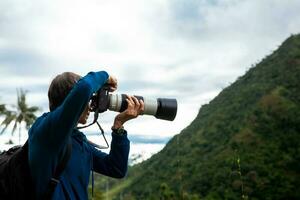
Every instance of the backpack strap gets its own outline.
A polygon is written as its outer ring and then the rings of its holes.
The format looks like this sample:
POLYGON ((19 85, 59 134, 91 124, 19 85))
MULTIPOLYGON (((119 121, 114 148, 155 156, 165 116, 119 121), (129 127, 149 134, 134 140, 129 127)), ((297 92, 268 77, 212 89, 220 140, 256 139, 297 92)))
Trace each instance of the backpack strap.
POLYGON ((54 192, 56 187, 60 182, 60 177, 66 166, 71 156, 72 148, 72 144, 71 140, 70 140, 67 145, 67 147, 66 152, 65 152, 61 161, 57 166, 53 175, 53 176, 50 181, 48 185, 47 191, 46 192, 44 196, 44 199, 48 200, 52 199, 52 196, 54 192))

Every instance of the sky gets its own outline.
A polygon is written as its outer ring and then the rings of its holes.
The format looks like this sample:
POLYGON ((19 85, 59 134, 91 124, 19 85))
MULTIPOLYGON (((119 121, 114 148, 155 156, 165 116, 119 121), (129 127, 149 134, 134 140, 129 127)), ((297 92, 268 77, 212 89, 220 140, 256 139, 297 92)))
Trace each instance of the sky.
MULTIPOLYGON (((178 112, 175 120, 171 122, 157 119, 151 116, 142 116, 125 124, 127 130, 139 144, 157 139, 161 141, 161 149, 168 139, 178 133, 192 122, 202 105, 208 103, 223 89, 228 86, 264 57, 272 53, 289 35, 300 33, 300 0, 294 0, 147 0, 130 0, 126 1, 116 0, 53 0, 49 1, 31 0, 0 0, 0 103, 13 104, 16 100, 16 88, 22 88, 28 91, 27 98, 29 104, 41 107, 39 113, 48 112, 47 90, 51 81, 56 75, 66 71, 71 71, 83 76, 90 71, 99 71, 104 70, 118 79, 119 87, 116 93, 134 94, 149 97, 177 98, 178 104, 178 112)), ((107 133, 110 129, 116 112, 106 112, 100 116, 99 121, 107 133)), ((96 127, 92 127, 89 132, 97 132, 96 127)), ((145 147, 145 152, 152 149, 145 147)), ((141 150, 137 147, 136 152, 141 150)))

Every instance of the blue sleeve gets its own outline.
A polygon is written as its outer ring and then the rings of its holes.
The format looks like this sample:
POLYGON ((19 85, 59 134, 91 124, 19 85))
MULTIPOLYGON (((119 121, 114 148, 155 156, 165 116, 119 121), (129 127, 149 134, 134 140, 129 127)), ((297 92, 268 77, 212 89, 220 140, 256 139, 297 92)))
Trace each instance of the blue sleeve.
POLYGON ((108 176, 115 178, 122 178, 126 175, 127 171, 128 161, 128 157, 129 153, 130 143, 127 137, 127 133, 126 133, 121 136, 117 135, 114 133, 112 133, 112 137, 111 148, 109 154, 100 151, 93 147, 90 149, 92 149, 93 161, 93 171, 108 176))
POLYGON ((48 183, 60 159, 60 154, 65 147, 69 138, 73 130, 77 125, 77 123, 82 113, 90 99, 93 93, 103 86, 103 84, 107 82, 108 76, 106 72, 103 71, 99 72, 91 72, 79 80, 74 86, 62 104, 52 112, 45 114, 37 119, 29 131, 29 164, 36 191, 36 197, 43 195, 47 188, 48 183))
POLYGON ((91 72, 79 80, 74 86, 62 104, 48 115, 45 120, 43 124, 43 128, 48 129, 44 131, 40 131, 40 142, 46 145, 55 152, 55 150, 59 151, 66 143, 71 134, 73 129, 77 126, 78 121, 81 115, 88 103, 93 93, 95 92, 105 84, 108 78, 108 73, 104 71, 98 72, 91 72))

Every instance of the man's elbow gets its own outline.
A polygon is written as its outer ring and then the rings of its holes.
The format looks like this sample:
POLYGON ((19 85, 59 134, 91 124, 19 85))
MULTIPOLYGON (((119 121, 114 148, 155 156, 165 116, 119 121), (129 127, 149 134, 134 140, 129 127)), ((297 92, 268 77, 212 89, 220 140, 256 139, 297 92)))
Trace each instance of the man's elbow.
POLYGON ((121 179, 125 177, 126 177, 127 173, 127 167, 126 169, 120 170, 115 170, 115 172, 113 176, 114 178, 121 179))
POLYGON ((123 172, 125 173, 119 173, 116 177, 116 178, 121 179, 126 177, 127 173, 127 171, 123 172))

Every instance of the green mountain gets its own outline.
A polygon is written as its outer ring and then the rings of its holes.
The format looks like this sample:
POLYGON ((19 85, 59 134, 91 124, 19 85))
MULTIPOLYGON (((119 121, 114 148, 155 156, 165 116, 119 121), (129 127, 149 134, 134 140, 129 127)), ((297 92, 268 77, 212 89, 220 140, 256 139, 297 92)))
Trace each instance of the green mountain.
POLYGON ((187 127, 169 141, 163 150, 145 161, 130 168, 127 179, 120 181, 107 181, 112 187, 110 193, 111 197, 115 195, 115 199, 174 199, 256 199, 300 199, 299 187, 300 183, 300 35, 292 35, 274 52, 265 58, 258 64, 249 69, 247 73, 225 89, 207 105, 203 105, 194 121, 187 127))

